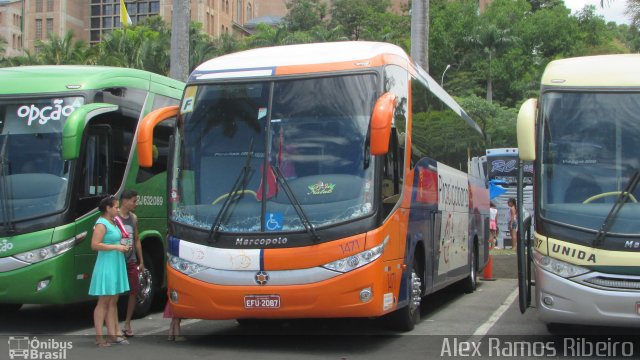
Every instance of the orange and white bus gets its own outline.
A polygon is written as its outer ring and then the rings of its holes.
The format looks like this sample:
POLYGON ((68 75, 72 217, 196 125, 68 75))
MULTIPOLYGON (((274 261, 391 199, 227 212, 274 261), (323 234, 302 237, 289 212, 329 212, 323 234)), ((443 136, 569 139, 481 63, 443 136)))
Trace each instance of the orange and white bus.
POLYGON ((140 164, 153 164, 152 126, 167 118, 177 116, 177 128, 171 145, 168 276, 168 291, 175 315, 184 318, 221 319, 372 317, 387 315, 394 328, 410 331, 418 320, 421 297, 461 280, 468 291, 475 290, 478 272, 488 259, 488 191, 481 178, 465 173, 468 157, 484 153, 480 129, 461 108, 425 71, 415 65, 402 49, 391 44, 367 42, 339 42, 254 49, 219 57, 203 63, 191 74, 180 106, 159 109, 142 120, 146 128, 138 138, 140 164), (468 134, 455 133, 454 146, 434 151, 432 142, 443 134, 436 129, 454 125, 468 134))

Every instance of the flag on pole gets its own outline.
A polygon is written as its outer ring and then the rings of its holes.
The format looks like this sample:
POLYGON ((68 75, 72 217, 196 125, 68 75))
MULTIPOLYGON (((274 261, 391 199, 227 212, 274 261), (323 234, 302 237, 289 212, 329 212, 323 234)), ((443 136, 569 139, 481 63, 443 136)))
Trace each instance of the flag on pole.
POLYGON ((132 25, 132 21, 128 13, 124 0, 120 0, 120 21, 123 26, 123 27, 127 27, 128 25, 132 25))

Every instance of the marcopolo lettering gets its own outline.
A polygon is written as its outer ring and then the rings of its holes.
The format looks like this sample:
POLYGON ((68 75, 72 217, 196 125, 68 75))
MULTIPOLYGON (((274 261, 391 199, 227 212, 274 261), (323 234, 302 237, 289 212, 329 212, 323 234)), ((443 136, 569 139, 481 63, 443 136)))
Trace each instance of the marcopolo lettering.
POLYGON ((593 263, 597 263, 595 254, 588 254, 584 251, 573 248, 567 246, 563 246, 558 244, 552 244, 552 252, 581 260, 585 260, 593 263))
POLYGON ((629 249, 639 249, 640 247, 640 241, 625 241, 624 248, 629 249))
POLYGON ((278 245, 282 245, 286 244, 289 240, 285 237, 271 238, 263 238, 249 239, 240 237, 236 239, 236 246, 259 246, 278 245))

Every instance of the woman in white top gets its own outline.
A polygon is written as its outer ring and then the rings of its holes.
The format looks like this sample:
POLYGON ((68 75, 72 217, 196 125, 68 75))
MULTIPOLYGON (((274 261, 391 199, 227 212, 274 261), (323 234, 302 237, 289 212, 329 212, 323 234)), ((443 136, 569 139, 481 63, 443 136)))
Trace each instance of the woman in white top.
POLYGON ((490 248, 494 248, 496 244, 498 231, 497 222, 497 217, 498 211, 494 203, 490 201, 490 238, 489 240, 490 248))

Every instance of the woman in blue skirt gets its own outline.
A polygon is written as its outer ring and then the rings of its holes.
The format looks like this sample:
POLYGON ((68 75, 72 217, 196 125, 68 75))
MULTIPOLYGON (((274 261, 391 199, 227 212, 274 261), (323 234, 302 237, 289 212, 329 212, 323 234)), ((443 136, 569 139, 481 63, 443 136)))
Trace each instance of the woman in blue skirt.
POLYGON ((98 253, 91 280, 89 294, 98 297, 98 301, 94 311, 94 323, 96 334, 96 344, 100 347, 110 346, 111 343, 127 343, 124 338, 118 337, 117 302, 119 295, 129 291, 129 287, 124 254, 128 251, 128 247, 120 243, 122 236, 120 229, 116 226, 114 219, 118 212, 118 200, 113 196, 107 196, 100 201, 98 208, 101 212, 94 228, 91 244, 92 249, 98 253), (102 331, 105 322, 110 341, 105 341, 102 331))

